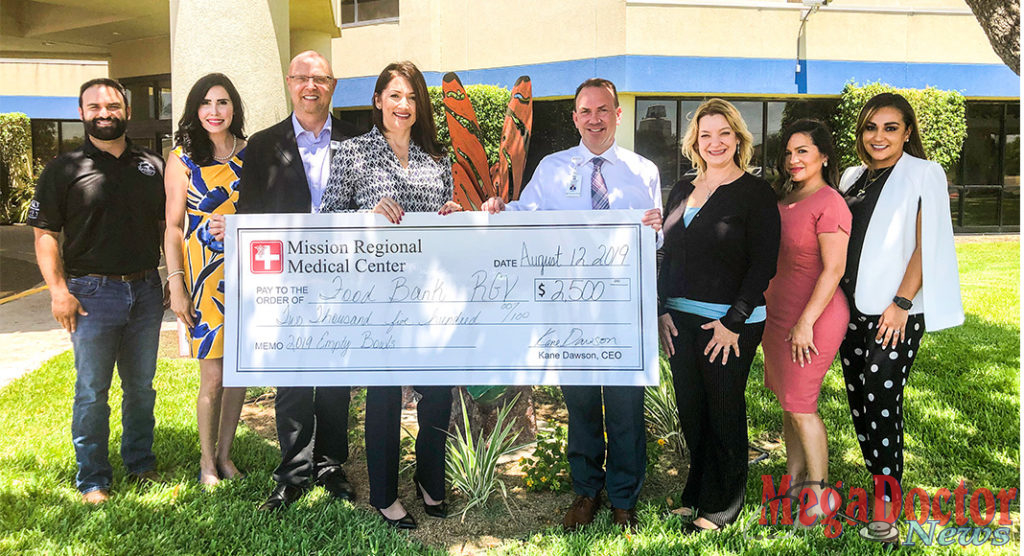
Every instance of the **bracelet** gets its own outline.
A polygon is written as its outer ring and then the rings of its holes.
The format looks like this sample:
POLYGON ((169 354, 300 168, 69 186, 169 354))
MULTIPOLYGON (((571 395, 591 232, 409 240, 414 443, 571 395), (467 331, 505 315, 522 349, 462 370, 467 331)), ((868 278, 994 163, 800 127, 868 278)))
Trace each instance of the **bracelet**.
POLYGON ((180 275, 184 278, 184 270, 177 270, 172 272, 167 275, 167 281, 169 282, 171 278, 175 276, 180 275))

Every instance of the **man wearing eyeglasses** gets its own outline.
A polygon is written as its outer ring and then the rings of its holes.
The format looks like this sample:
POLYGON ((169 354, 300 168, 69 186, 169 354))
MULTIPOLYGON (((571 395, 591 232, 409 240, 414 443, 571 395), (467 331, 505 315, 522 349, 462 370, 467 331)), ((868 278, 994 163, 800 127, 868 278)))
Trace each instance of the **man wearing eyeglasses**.
MULTIPOLYGON (((250 137, 239 183, 238 213, 319 213, 324 188, 328 180, 332 155, 341 141, 357 134, 345 124, 330 115, 331 100, 337 82, 327 59, 317 52, 307 51, 299 54, 291 61, 287 76, 287 84, 294 110, 288 118, 250 137)), ((350 389, 346 387, 279 387, 275 402, 277 432, 281 450, 281 462, 273 474, 276 486, 260 510, 274 510, 286 507, 299 498, 313 484, 321 485, 335 498, 352 500, 354 492, 341 467, 348 455, 347 430, 350 389)))

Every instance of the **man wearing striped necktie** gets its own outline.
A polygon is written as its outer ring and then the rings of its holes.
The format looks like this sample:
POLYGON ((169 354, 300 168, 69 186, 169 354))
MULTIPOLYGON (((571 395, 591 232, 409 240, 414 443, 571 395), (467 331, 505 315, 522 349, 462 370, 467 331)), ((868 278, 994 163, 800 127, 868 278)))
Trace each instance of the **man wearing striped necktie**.
MULTIPOLYGON (((583 82, 576 90, 573 120, 581 136, 581 145, 547 156, 541 161, 518 201, 506 204, 498 197, 490 198, 481 208, 493 214, 505 210, 577 210, 648 209, 641 222, 659 231, 662 223, 662 202, 659 171, 652 162, 615 144, 615 131, 622 118, 616 88, 607 79, 593 78, 583 82)), ((599 509, 601 491, 606 490, 613 509, 613 523, 630 529, 637 525, 635 506, 646 470, 646 444, 644 422, 644 387, 626 386, 563 386, 562 390, 569 414, 568 456, 576 498, 563 520, 564 529, 571 530, 590 523, 599 509)))

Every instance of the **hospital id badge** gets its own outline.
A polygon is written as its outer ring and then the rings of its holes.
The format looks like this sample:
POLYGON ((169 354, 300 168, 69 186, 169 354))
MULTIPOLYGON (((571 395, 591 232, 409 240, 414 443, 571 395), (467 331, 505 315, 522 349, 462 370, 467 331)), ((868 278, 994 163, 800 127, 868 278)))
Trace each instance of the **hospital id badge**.
POLYGON ((583 161, 582 157, 572 157, 571 161, 572 163, 571 175, 565 189, 566 197, 581 197, 582 181, 581 175, 578 170, 583 161))

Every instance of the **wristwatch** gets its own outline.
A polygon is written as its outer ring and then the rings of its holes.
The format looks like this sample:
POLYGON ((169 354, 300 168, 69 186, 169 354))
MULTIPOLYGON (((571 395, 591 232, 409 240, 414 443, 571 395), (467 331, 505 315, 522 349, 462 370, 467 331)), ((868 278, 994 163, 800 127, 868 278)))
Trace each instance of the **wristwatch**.
POLYGON ((896 295, 893 299, 893 303, 898 307, 903 310, 908 311, 912 308, 913 304, 911 300, 896 295))

